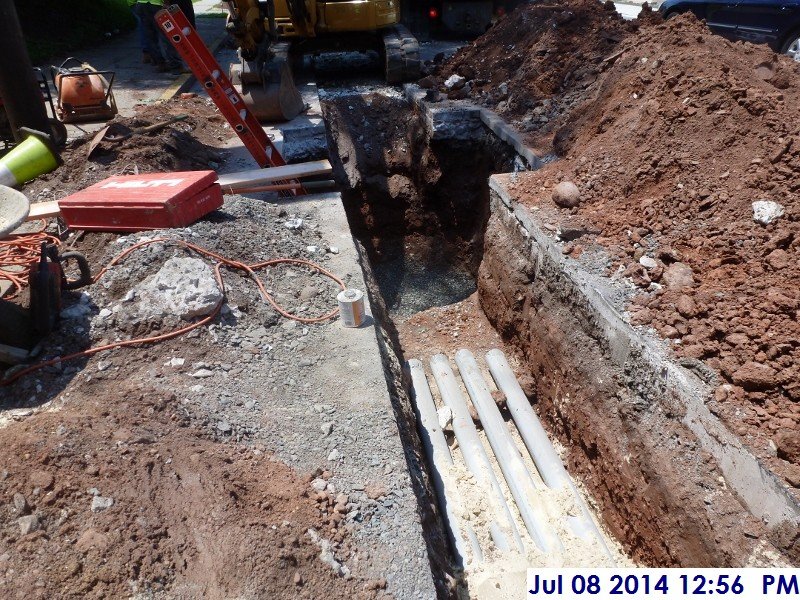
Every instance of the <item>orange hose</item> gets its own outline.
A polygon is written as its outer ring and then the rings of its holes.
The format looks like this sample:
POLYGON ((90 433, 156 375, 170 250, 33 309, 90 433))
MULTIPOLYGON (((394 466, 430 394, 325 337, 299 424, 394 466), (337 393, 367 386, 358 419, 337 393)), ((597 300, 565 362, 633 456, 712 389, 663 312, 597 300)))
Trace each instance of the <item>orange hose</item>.
POLYGON ((117 342, 77 352, 38 363, 15 373, 10 377, 0 382, 0 386, 6 386, 26 375, 45 367, 87 356, 100 352, 121 347, 160 342, 177 337, 211 322, 219 313, 224 302, 225 286, 221 271, 222 266, 237 270, 243 270, 254 280, 263 297, 278 313, 287 318, 308 324, 326 321, 338 314, 338 308, 318 317, 301 317, 288 312, 281 307, 268 292, 255 271, 279 264, 294 264, 309 267, 334 281, 342 290, 346 287, 342 280, 316 263, 301 259, 279 258, 256 263, 250 265, 226 258, 214 252, 184 241, 165 238, 156 238, 135 244, 114 257, 105 267, 94 276, 93 283, 99 281, 109 269, 120 262, 138 248, 155 243, 165 243, 180 246, 217 261, 214 267, 215 277, 223 296, 210 313, 199 321, 174 331, 158 335, 117 342))
POLYGON ((42 220, 42 228, 36 232, 21 234, 14 234, 0 240, 0 278, 11 282, 13 291, 7 298, 12 299, 18 295, 23 288, 27 286, 30 267, 39 260, 41 251, 41 243, 46 242, 60 246, 60 239, 45 233, 46 222, 42 220))

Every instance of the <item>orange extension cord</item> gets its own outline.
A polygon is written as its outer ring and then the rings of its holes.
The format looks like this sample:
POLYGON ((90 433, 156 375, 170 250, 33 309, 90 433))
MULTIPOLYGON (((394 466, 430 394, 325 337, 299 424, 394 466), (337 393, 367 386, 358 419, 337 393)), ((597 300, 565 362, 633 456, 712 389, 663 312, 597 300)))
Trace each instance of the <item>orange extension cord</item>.
POLYGON ((338 307, 322 316, 309 318, 297 316, 283 309, 267 291, 265 286, 256 273, 257 270, 280 264, 294 264, 308 267, 317 271, 337 283, 342 290, 346 287, 341 279, 315 263, 301 259, 280 258, 256 263, 250 265, 229 259, 211 251, 187 242, 165 238, 157 238, 135 244, 118 255, 93 278, 93 283, 99 281, 109 269, 120 262, 138 248, 155 243, 173 244, 190 250, 200 255, 217 261, 214 267, 215 277, 223 296, 211 312, 200 320, 180 329, 160 335, 117 342, 89 349, 42 362, 17 372, 7 379, 0 381, 0 386, 7 386, 25 375, 45 367, 88 356, 104 351, 121 347, 160 342, 178 337, 210 322, 219 314, 224 301, 225 287, 221 271, 223 266, 236 270, 243 270, 254 280, 263 297, 278 313, 287 318, 308 324, 322 322, 332 318, 338 314, 338 307))
POLYGON ((46 222, 42 220, 42 226, 40 230, 30 233, 11 235, 0 241, 0 278, 10 281, 15 290, 7 297, 13 300, 28 283, 28 276, 31 265, 39 260, 41 252, 41 242, 47 242, 56 245, 60 245, 60 239, 45 233, 46 222), (8 267, 15 267, 9 271, 8 267))

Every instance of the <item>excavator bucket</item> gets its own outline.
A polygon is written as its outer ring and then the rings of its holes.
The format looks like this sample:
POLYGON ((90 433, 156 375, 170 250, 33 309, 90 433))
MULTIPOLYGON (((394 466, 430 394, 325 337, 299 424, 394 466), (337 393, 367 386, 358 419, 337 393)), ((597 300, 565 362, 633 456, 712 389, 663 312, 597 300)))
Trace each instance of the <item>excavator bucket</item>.
POLYGON ((252 70, 253 63, 244 62, 232 65, 231 70, 231 79, 235 86, 242 96, 249 110, 262 122, 272 122, 289 121, 297 116, 306 109, 306 105, 294 82, 291 70, 287 61, 278 59, 269 62, 261 73, 257 73, 252 70))

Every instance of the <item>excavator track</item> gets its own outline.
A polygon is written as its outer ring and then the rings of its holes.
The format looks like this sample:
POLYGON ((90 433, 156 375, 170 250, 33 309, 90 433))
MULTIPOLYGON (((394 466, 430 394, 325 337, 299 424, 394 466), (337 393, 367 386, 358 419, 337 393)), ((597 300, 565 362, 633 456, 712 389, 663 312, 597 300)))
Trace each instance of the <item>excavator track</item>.
POLYGON ((420 76, 419 42, 404 25, 397 25, 384 30, 383 34, 386 82, 392 84, 417 80, 420 76))

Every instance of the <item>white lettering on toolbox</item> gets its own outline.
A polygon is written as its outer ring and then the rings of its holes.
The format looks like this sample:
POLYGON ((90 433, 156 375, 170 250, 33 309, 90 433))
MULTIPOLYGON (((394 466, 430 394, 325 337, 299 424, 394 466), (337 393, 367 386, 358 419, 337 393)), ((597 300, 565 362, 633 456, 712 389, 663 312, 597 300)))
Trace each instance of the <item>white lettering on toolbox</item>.
POLYGON ((144 181, 140 180, 128 181, 111 181, 103 185, 101 189, 110 188, 143 188, 167 186, 172 187, 180 185, 185 179, 162 179, 160 180, 148 180, 144 181))

